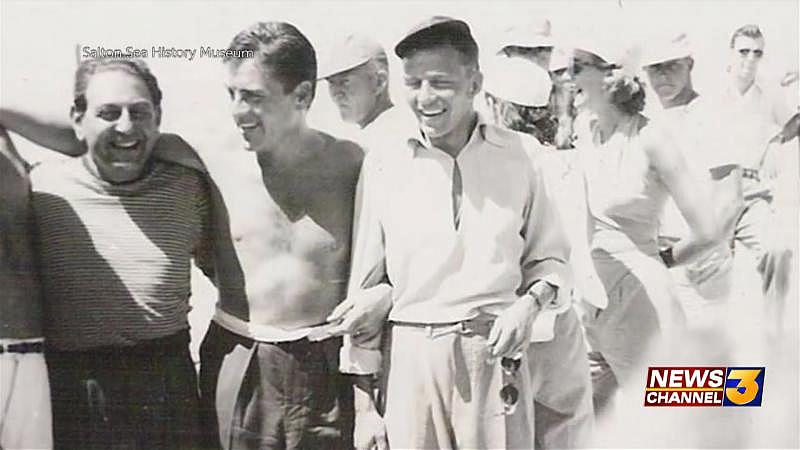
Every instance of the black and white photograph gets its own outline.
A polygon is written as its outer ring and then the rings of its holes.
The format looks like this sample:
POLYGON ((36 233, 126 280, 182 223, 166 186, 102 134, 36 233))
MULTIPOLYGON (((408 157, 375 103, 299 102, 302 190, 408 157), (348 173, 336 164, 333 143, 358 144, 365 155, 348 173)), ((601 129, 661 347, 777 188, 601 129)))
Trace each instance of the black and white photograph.
POLYGON ((800 0, 335 0, 327 1, 119 0, 0 0, 0 450, 128 450, 727 449, 800 448, 800 0))

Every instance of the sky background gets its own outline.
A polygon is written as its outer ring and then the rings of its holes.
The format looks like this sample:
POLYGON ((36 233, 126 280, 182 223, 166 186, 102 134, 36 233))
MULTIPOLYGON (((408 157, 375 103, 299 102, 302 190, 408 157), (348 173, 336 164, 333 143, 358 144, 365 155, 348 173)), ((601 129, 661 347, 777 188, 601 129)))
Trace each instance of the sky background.
MULTIPOLYGON (((695 56, 694 80, 700 93, 712 91, 722 85, 731 32, 747 22, 760 25, 766 37, 766 51, 759 76, 767 83, 775 83, 788 71, 798 71, 798 1, 782 0, 679 1, 631 0, 615 0, 571 1, 454 2, 436 1, 414 2, 301 1, 285 2, 161 1, 157 2, 81 1, 0 1, 0 101, 6 105, 25 105, 47 115, 66 118, 71 100, 73 74, 76 66, 76 45, 147 48, 158 46, 196 49, 202 46, 225 48, 236 32, 257 21, 290 21, 308 36, 318 51, 318 58, 324 58, 332 37, 355 31, 371 34, 383 44, 390 55, 392 90, 396 102, 403 101, 398 81, 399 65, 391 50, 406 29, 429 14, 445 14, 467 20, 481 46, 488 47, 501 28, 540 17, 549 17, 555 39, 601 39, 634 45, 645 43, 652 32, 681 29, 689 34, 695 56)), ((197 148, 210 167, 221 167, 242 157, 241 140, 230 116, 221 61, 207 58, 193 60, 151 58, 147 60, 164 91, 162 130, 179 133, 197 148)), ((787 358, 768 369, 765 403, 773 406, 729 422, 719 422, 719 413, 659 411, 633 409, 622 423, 622 431, 606 434, 608 446, 623 445, 618 437, 630 438, 626 445, 638 446, 687 444, 679 439, 701 433, 704 424, 719 423, 746 430, 716 442, 759 446, 800 444, 788 427, 797 431, 798 405, 777 402, 781 399, 797 399, 796 358, 787 358), (648 419, 656 432, 639 436, 645 440, 633 441, 632 423, 648 419), (775 370, 781 362, 796 370, 786 384, 779 388, 779 372, 775 370)), ((198 271, 193 278, 192 346, 195 352, 213 309, 214 291, 198 271)), ((310 124, 334 133, 343 128, 328 96, 326 83, 320 83, 309 117, 310 124)), ((57 158, 17 138, 16 142, 25 157, 33 161, 57 158)))
MULTIPOLYGON (((554 37, 570 40, 580 38, 615 40, 634 45, 642 43, 653 30, 683 30, 688 32, 696 54, 695 81, 701 93, 718 86, 728 57, 728 42, 731 32, 744 23, 757 23, 764 29, 767 45, 760 75, 773 82, 787 71, 798 69, 798 2, 786 0, 686 1, 621 0, 595 0, 591 1, 481 2, 401 2, 383 1, 277 2, 169 1, 152 2, 84 1, 62 2, 38 1, 2 1, 0 94, 6 104, 24 103, 53 115, 66 115, 71 99, 72 75, 76 65, 75 45, 147 48, 161 45, 178 48, 225 47, 236 32, 255 21, 282 20, 293 23, 306 34, 318 50, 318 57, 322 59, 332 37, 357 30, 375 36, 390 52, 393 97, 401 101, 398 79, 398 61, 391 52, 393 45, 412 24, 430 14, 447 14, 467 20, 480 44, 487 48, 500 28, 544 16, 551 20, 554 37)), ((229 115, 227 95, 222 83, 223 73, 219 60, 205 58, 196 60, 151 58, 147 61, 159 79, 164 95, 162 129, 181 133, 204 153, 238 150, 238 136, 229 115)), ((311 123, 334 131, 339 124, 323 82, 309 116, 311 123)))

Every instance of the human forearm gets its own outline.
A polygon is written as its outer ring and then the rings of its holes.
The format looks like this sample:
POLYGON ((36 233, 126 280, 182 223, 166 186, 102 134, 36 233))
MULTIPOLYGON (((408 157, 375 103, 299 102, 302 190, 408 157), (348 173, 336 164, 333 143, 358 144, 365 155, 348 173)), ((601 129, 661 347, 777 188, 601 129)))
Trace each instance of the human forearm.
POLYGON ((714 240, 702 239, 695 236, 693 236, 682 239, 670 248, 672 264, 669 266, 687 264, 699 256, 717 245, 718 241, 714 240))
POLYGON ((43 147, 71 156, 79 156, 85 152, 85 148, 76 137, 69 121, 65 117, 63 120, 21 110, 2 107, 0 111, 0 125, 17 134, 43 147))

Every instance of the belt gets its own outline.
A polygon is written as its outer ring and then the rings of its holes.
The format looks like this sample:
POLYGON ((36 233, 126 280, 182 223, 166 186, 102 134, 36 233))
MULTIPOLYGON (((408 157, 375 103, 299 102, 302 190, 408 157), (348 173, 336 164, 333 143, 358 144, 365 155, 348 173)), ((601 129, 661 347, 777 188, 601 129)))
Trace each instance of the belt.
POLYGON ((0 354, 9 353, 25 354, 30 353, 43 353, 44 349, 44 345, 43 342, 21 342, 23 343, 5 344, 0 344, 0 354))
POLYGON ((436 323, 435 324, 411 322, 395 321, 391 322, 393 326, 416 328, 423 330, 429 338, 433 338, 455 333, 469 335, 473 334, 487 337, 495 321, 484 319, 470 319, 458 322, 436 323))

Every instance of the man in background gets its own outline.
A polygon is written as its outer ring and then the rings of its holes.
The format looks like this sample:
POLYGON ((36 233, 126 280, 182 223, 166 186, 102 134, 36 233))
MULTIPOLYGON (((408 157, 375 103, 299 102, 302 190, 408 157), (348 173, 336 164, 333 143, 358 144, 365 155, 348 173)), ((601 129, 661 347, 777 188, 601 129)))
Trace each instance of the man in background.
POLYGON ((52 435, 50 389, 44 355, 42 299, 34 258, 32 226, 32 212, 30 206, 30 188, 27 165, 17 153, 9 136, 4 128, 0 127, 0 292, 0 389, 0 448, 53 448, 52 435))
POLYGON ((389 66, 387 56, 382 46, 371 37, 361 34, 350 34, 334 43, 321 64, 319 77, 327 81, 331 99, 337 108, 343 121, 358 126, 359 131, 354 134, 354 138, 365 151, 376 150, 389 146, 393 136, 397 136, 397 130, 413 125, 412 116, 405 110, 394 105, 389 92, 389 66))

